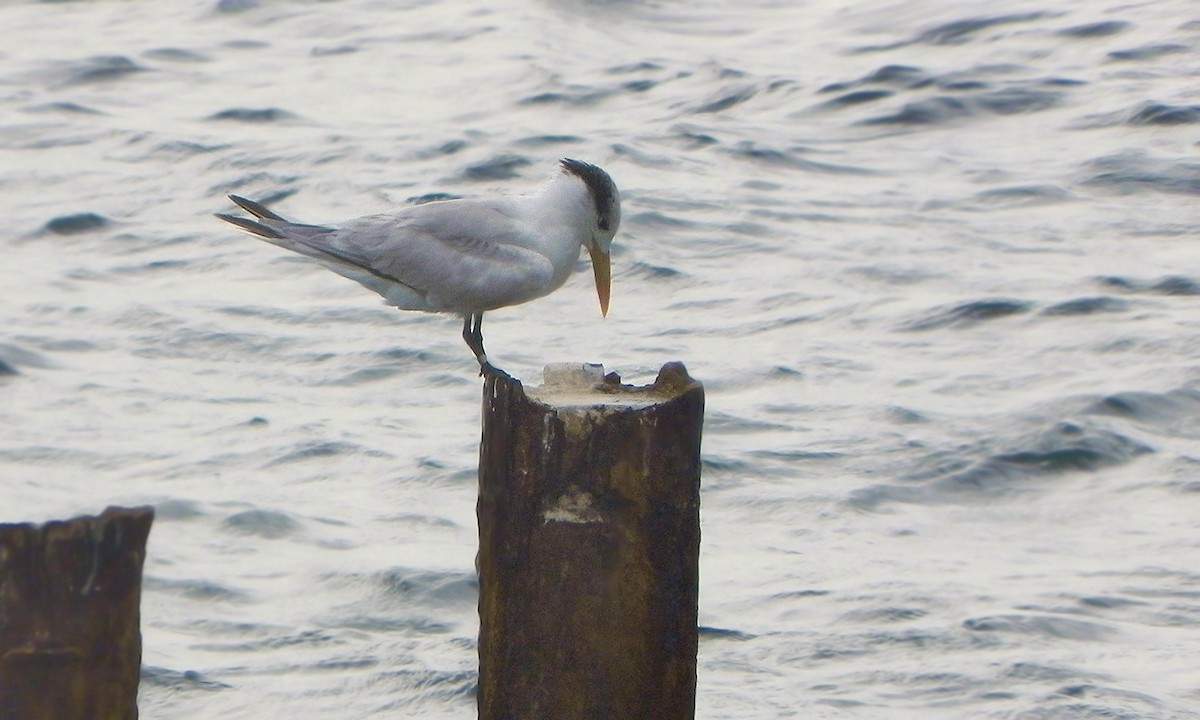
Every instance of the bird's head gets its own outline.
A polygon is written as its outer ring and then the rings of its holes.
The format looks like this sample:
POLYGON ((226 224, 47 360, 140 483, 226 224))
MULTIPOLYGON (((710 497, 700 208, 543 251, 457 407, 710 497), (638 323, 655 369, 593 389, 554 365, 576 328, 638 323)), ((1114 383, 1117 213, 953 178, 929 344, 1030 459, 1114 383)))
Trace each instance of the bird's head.
POLYGON ((619 192, 611 177, 601 168, 586 162, 565 158, 560 161, 565 171, 578 177, 587 187, 595 213, 590 238, 584 242, 591 259, 602 314, 607 315, 611 284, 610 251, 612 242, 620 223, 621 216, 619 192))

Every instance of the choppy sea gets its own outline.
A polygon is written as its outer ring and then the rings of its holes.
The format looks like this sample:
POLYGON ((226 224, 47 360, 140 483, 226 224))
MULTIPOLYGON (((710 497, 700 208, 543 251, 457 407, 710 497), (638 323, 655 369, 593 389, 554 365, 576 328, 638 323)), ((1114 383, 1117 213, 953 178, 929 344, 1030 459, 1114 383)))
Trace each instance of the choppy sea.
POLYGON ((399 313, 356 284, 220 224, 230 191, 261 200, 297 221, 332 222, 438 194, 467 197, 530 191, 567 155, 605 166, 623 192, 624 221, 615 245, 612 312, 601 320, 586 266, 552 297, 488 314, 487 347, 496 364, 534 384, 546 362, 595 361, 631 382, 649 382, 664 362, 680 359, 706 387, 698 718, 741 720, 785 718, 1200 718, 1200 5, 1190 0, 647 1, 193 0, 170 2, 5 2, 0 15, 0 521, 38 521, 139 503, 158 508, 145 569, 143 718, 473 718, 476 659, 475 500, 481 383, 455 318, 399 313))

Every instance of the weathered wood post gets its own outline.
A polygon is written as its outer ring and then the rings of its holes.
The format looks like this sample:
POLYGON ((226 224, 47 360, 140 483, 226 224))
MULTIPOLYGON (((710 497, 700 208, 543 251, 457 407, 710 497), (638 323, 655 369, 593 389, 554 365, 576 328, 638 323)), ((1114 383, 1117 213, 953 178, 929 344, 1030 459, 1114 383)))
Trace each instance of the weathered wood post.
POLYGON ((589 378, 586 367, 548 368, 544 386, 526 391, 520 382, 501 372, 489 372, 484 384, 483 425, 479 478, 480 673, 478 703, 480 720, 691 720, 695 711, 698 588, 700 448, 704 391, 680 363, 668 363, 651 386, 629 388, 597 368, 589 378))
POLYGON ((141 661, 140 604, 142 569, 154 508, 107 508, 101 515, 35 524, 0 524, 0 720, 134 720, 139 716, 136 703, 141 661))

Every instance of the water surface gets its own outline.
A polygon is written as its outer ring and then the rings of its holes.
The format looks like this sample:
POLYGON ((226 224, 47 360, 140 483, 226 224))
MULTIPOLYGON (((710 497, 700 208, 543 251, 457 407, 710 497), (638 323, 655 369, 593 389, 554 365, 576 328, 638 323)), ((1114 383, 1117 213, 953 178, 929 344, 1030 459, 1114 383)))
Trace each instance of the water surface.
POLYGON ((1200 488, 1200 276, 1195 269, 1200 128, 1200 8, 1183 0, 1131 3, 805 2, 307 2, 236 0, 135 4, 98 1, 5 4, 0 13, 0 183, 8 219, 0 243, 0 520, 45 520, 122 504, 155 504, 158 513, 145 570, 143 715, 158 718, 474 718, 476 613, 474 502, 480 383, 454 318, 398 313, 352 282, 235 232, 212 218, 236 191, 300 221, 329 222, 432 196, 476 196, 533 189, 564 155, 602 164, 622 188, 624 221, 615 252, 613 310, 601 320, 586 270, 548 299, 488 314, 488 353, 508 371, 535 383, 545 362, 598 361, 633 382, 648 382, 665 361, 680 360, 706 385, 699 718, 1200 718, 1198 539, 1200 488))

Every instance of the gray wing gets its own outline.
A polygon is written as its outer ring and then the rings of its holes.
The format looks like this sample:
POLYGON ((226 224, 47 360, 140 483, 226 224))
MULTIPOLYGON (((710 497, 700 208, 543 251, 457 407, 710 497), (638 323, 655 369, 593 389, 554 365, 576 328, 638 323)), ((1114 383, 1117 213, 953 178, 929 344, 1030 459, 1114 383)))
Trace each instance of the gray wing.
POLYGON ((503 203, 459 200, 416 205, 391 213, 362 217, 331 227, 292 224, 273 214, 259 215, 257 221, 221 216, 270 242, 318 260, 328 268, 358 282, 382 295, 388 303, 407 310, 450 311, 466 314, 524 302, 553 291, 554 270, 548 258, 526 247, 532 229, 512 216, 503 203))
POLYGON ((513 217, 502 202, 448 201, 409 207, 395 213, 362 217, 340 226, 324 243, 323 249, 341 259, 396 281, 420 294, 425 304, 414 308, 395 301, 411 299, 386 296, 390 302, 409 309, 452 310, 462 312, 479 312, 531 300, 553 290, 554 267, 546 256, 527 247, 536 241, 533 228, 513 217))

